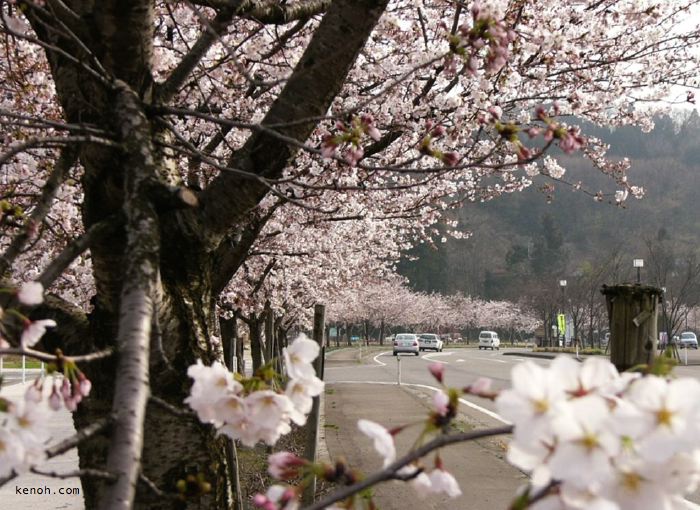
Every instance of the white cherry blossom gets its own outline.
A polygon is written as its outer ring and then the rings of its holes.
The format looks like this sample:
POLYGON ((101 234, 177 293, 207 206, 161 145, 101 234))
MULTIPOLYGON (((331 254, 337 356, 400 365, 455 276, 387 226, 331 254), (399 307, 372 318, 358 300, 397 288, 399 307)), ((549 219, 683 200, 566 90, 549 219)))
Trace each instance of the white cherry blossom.
POLYGON ((358 429, 373 440, 373 447, 380 455, 384 460, 383 464, 385 468, 396 459, 396 451, 393 437, 389 431, 379 424, 369 420, 362 419, 358 421, 358 429))
POLYGON ((311 378, 293 379, 289 381, 286 387, 285 393, 290 398, 297 410, 305 415, 311 411, 314 397, 319 395, 323 392, 324 384, 319 378, 315 376, 311 378))
POLYGON ((32 306, 41 304, 43 301, 43 296, 44 288, 41 283, 32 281, 24 284, 20 289, 17 296, 20 302, 25 305, 32 306))
POLYGON ((320 350, 319 344, 302 334, 293 341, 290 346, 283 349, 285 364, 289 377, 293 379, 310 379, 315 377, 315 371, 311 362, 318 357, 320 350))
POLYGON ((41 338, 45 333, 47 328, 56 326, 56 322, 51 319, 41 319, 43 320, 29 321, 24 328, 21 337, 21 343, 22 347, 32 347, 38 343, 41 338))
POLYGON ((0 477, 5 477, 11 474, 14 470, 18 470, 24 465, 25 459, 25 449, 23 443, 13 434, 4 427, 0 427, 0 477))
POLYGON ((560 370, 566 368, 553 365, 550 371, 531 361, 525 361, 515 366, 512 371, 512 377, 513 387, 501 393, 496 400, 498 411, 503 417, 517 425, 515 432, 516 439, 526 442, 530 440, 539 440, 540 436, 547 433, 549 429, 549 421, 555 411, 557 404, 566 398, 566 394, 560 383, 560 376, 566 375, 560 370))

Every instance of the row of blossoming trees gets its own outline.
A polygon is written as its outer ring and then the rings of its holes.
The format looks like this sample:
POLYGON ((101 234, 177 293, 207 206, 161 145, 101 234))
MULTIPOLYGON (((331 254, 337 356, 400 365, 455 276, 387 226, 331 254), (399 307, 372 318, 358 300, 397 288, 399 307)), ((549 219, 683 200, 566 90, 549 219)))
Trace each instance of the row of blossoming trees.
MULTIPOLYGON (((258 438, 270 440, 301 417, 318 385, 308 371, 309 354, 303 343, 288 355, 303 399, 281 398, 282 383, 268 372, 234 385, 229 376, 205 369, 223 358, 217 316, 236 314, 255 323, 264 309, 285 310, 283 329, 299 322, 313 299, 336 295, 369 275, 380 278, 390 273, 400 252, 419 239, 430 239, 444 210, 518 191, 536 181, 549 188, 555 180, 601 201, 607 194, 618 202, 644 193, 627 178, 628 162, 606 159, 606 145, 576 128, 576 116, 603 125, 634 124, 648 128, 653 114, 675 99, 673 85, 682 86, 681 101, 694 101, 699 30, 689 24, 695 0, 578 2, 415 0, 176 0, 1 0, 0 5, 0 134, 2 354, 19 353, 49 361, 60 377, 39 383, 24 402, 0 401, 0 475, 6 479, 67 447, 77 447, 81 460, 80 475, 88 508, 230 508, 234 503, 229 442, 218 430, 268 430, 258 438), (71 407, 78 435, 60 448, 43 449, 43 413, 49 403, 71 407), (579 153, 610 178, 607 190, 564 181, 557 151, 579 153), (188 374, 228 390, 219 402, 197 402, 188 374), (186 397, 206 424, 181 408, 186 397), (267 423, 259 403, 277 406, 267 423), (208 404, 229 415, 221 419, 208 404)), ((461 235, 458 225, 448 224, 452 235, 461 235)))
POLYGON ((360 325, 363 336, 367 336, 367 326, 372 326, 376 331, 372 336, 383 339, 391 329, 397 331, 402 328, 408 330, 437 333, 447 333, 478 329, 496 329, 511 332, 532 334, 541 322, 525 307, 505 301, 485 301, 478 298, 461 295, 446 296, 435 293, 424 293, 412 291, 398 278, 362 283, 356 287, 349 287, 329 297, 328 320, 338 327, 342 327, 346 335, 352 325, 360 325))

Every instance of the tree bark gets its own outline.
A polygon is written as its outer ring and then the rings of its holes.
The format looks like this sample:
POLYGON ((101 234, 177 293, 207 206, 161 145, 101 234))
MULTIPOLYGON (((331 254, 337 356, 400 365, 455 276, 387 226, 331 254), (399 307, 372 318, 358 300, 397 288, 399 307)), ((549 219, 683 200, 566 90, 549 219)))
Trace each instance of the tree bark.
MULTIPOLYGON (((180 185, 153 143, 163 135, 152 119, 140 116, 154 101, 154 84, 150 68, 153 55, 154 3, 135 0, 65 0, 67 16, 51 11, 55 2, 45 2, 50 16, 27 4, 25 13, 39 39, 64 51, 46 50, 59 102, 67 122, 92 124, 110 132, 122 132, 120 150, 87 143, 79 147, 84 197, 81 210, 85 230, 124 212, 148 220, 145 231, 134 221, 119 227, 113 235, 91 239, 90 248, 96 291, 82 341, 83 352, 117 345, 120 359, 106 359, 83 368, 94 385, 89 399, 83 400, 73 418, 79 429, 114 410, 119 413, 111 438, 99 434, 79 446, 80 468, 114 469, 119 481, 111 487, 102 480, 82 477, 86 508, 96 508, 101 500, 104 508, 230 508, 233 504, 230 466, 225 440, 217 437, 213 428, 148 403, 149 392, 174 406, 181 406, 192 382, 185 375, 188 366, 200 359, 206 364, 223 358, 222 350, 210 341, 214 328, 213 303, 241 263, 243 255, 255 240, 258 225, 228 261, 223 275, 216 265, 232 247, 223 242, 235 227, 245 223, 248 214, 267 193, 266 185, 223 172, 203 193, 199 211, 176 211, 161 207, 147 190, 152 184, 132 188, 130 173, 146 165, 158 176, 154 185, 180 185), (199 474, 211 484, 211 492, 189 489, 176 500, 178 481, 199 474), (115 112, 116 101, 125 90, 135 93, 134 111, 115 112), (140 472, 170 497, 164 497, 136 480, 140 472), (139 125, 138 133, 129 134, 119 127, 134 121, 139 125), (81 42, 67 36, 57 23, 66 23, 81 42), (138 135, 139 143, 128 142, 129 137, 138 135), (137 198, 127 198, 138 187, 137 198)), ((349 71, 387 4, 387 0, 357 0, 350 2, 332 2, 297 67, 265 117, 263 125, 288 124, 278 132, 303 143, 318 121, 298 122, 324 115, 343 85, 349 71)), ((230 160, 231 165, 268 178, 279 177, 299 149, 263 131, 256 132, 230 160)), ((259 326, 251 328, 251 347, 255 368, 260 367, 259 326)), ((71 343, 67 336, 55 344, 71 343)), ((54 337, 68 328, 57 328, 54 337)))
POLYGON ((261 329, 262 325, 260 320, 256 317, 253 317, 248 323, 249 327, 250 345, 253 368, 252 366, 253 373, 263 365, 263 349, 261 337, 261 329))

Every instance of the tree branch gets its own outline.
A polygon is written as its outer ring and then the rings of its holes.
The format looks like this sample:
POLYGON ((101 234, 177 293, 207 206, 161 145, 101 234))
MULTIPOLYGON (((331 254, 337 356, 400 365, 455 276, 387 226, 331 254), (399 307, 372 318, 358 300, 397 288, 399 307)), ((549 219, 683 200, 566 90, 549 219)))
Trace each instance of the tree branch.
MULTIPOLYGON (((356 0, 351 2, 332 2, 297 66, 262 122, 262 126, 281 125, 279 132, 283 135, 303 143, 316 127, 318 121, 302 119, 317 118, 323 116, 340 90, 358 55, 385 9, 388 0, 356 0)), ((221 173, 203 193, 201 218, 207 244, 212 247, 218 246, 228 232, 246 213, 254 208, 268 191, 263 183, 227 173, 221 173), (235 204, 231 204, 230 197, 234 191, 238 199, 235 204)), ((256 132, 251 135, 243 147, 233 155, 228 166, 234 168, 239 168, 266 178, 277 178, 299 150, 264 132, 256 132)))
POLYGON ((43 352, 26 348, 7 348, 3 349, 0 349, 0 356, 5 355, 25 356, 48 363, 60 363, 63 359, 77 363, 82 363, 94 361, 106 358, 112 355, 113 351, 111 348, 89 354, 72 356, 66 355, 53 355, 43 352))
POLYGON ((95 469, 87 468, 69 472, 61 473, 53 471, 45 471, 35 468, 31 468, 30 471, 35 474, 53 478, 64 479, 87 476, 91 477, 104 479, 110 481, 116 481, 116 475, 108 472, 95 469))
POLYGON ((226 29, 233 18, 235 12, 239 7, 241 0, 226 1, 226 3, 211 21, 204 21, 203 32, 187 54, 182 59, 166 80, 158 88, 157 93, 158 101, 164 103, 169 102, 189 76, 213 44, 217 41, 219 37, 226 29))
POLYGON ((115 232, 117 228, 123 226, 124 218, 120 216, 99 222, 93 225, 83 234, 66 245, 59 255, 46 267, 36 281, 40 282, 45 288, 49 288, 54 281, 69 267, 71 263, 91 245, 98 238, 109 235, 115 232))
POLYGON ((61 150, 60 156, 42 189, 41 197, 34 207, 22 230, 12 241, 0 258, 0 274, 5 274, 12 264, 26 246, 38 227, 44 220, 50 209, 59 188, 66 178, 70 169, 77 160, 77 151, 75 146, 70 146, 61 150))
POLYGON ((264 24, 284 24, 309 18, 316 15, 324 13, 331 6, 331 0, 309 0, 297 2, 291 5, 287 5, 279 0, 245 0, 241 1, 223 0, 194 0, 192 4, 220 9, 225 9, 236 3, 240 5, 237 15, 244 18, 255 20, 264 24))

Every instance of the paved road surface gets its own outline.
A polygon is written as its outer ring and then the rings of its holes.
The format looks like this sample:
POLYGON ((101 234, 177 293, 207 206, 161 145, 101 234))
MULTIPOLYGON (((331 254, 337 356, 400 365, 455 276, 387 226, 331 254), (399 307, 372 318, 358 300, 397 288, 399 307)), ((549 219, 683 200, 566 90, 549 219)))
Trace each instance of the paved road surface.
MULTIPOLYGON (((495 389, 510 386, 510 372, 514 365, 526 359, 546 367, 552 360, 527 357, 527 350, 481 351, 477 349, 449 349, 441 353, 423 353, 418 357, 411 355, 392 356, 391 352, 375 348, 364 353, 360 362, 357 357, 357 348, 331 354, 326 363, 325 379, 328 385, 325 402, 326 440, 331 459, 342 455, 368 470, 379 467, 377 457, 368 439, 356 430, 357 419, 364 417, 391 427, 424 419, 433 392, 425 387, 436 387, 436 382, 427 370, 428 364, 437 361, 445 364, 446 383, 450 386, 462 387, 483 376, 492 378, 495 389), (399 362, 401 366, 402 387, 397 385, 399 362)), ((417 500, 412 490, 395 482, 390 486, 377 489, 379 507, 385 510, 406 510, 428 508, 436 510, 466 508, 474 510, 506 509, 512 495, 525 480, 524 475, 507 464, 504 458, 506 438, 479 442, 474 446, 465 446, 455 453, 446 450, 444 460, 459 482, 464 495, 456 501, 441 499, 431 500, 426 504, 417 500)), ((468 396, 460 407, 459 422, 466 427, 482 428, 500 425, 493 403, 468 396)), ((681 366, 676 368, 677 375, 700 378, 700 366, 681 366)), ((398 452, 405 451, 412 442, 401 433, 397 440, 398 452)), ((687 499, 700 504, 700 490, 687 499)), ((696 358, 696 353, 691 350, 689 358, 696 358)))

